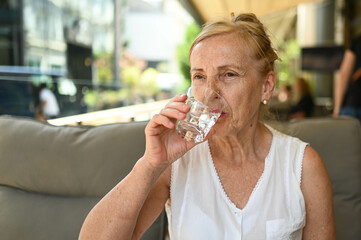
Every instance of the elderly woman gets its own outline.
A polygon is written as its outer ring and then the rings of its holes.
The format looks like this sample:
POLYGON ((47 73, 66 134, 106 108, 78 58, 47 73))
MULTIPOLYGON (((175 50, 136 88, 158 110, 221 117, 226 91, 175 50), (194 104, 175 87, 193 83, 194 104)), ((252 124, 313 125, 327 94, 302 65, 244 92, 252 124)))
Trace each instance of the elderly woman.
POLYGON ((186 95, 177 95, 158 114, 153 117, 145 129, 146 139, 146 150, 127 177, 123 180, 100 201, 89 214, 83 225, 79 239, 139 239, 166 206, 169 225, 170 239, 319 239, 335 239, 331 185, 323 161, 314 149, 306 143, 292 137, 284 135, 263 124, 259 120, 261 106, 271 98, 276 79, 273 69, 277 56, 261 23, 254 14, 241 14, 229 21, 221 21, 207 24, 191 46, 189 57, 191 68, 192 85, 205 85, 219 92, 228 102, 229 107, 224 111, 205 141, 199 144, 185 141, 175 131, 176 120, 184 119, 190 109, 185 103, 186 95))

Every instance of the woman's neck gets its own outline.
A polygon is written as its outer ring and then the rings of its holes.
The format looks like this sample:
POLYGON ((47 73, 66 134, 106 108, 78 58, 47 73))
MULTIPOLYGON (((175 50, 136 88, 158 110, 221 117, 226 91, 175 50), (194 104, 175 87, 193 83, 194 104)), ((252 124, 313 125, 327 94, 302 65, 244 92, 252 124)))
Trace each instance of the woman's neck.
POLYGON ((232 135, 226 136, 214 136, 209 139, 209 143, 213 159, 214 158, 223 161, 229 161, 235 164, 240 164, 244 161, 260 161, 264 160, 268 153, 271 145, 272 139, 272 134, 262 123, 258 123, 254 126, 250 126, 247 128, 232 135))

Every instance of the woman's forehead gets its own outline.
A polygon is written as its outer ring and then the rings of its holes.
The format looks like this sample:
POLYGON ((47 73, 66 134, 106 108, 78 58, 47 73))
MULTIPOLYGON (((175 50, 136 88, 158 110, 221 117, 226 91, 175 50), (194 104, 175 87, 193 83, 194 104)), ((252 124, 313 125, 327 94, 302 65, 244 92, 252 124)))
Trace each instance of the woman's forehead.
POLYGON ((220 35, 218 36, 213 36, 209 38, 205 39, 194 46, 193 50, 190 56, 190 63, 192 66, 197 65, 202 65, 207 63, 211 63, 214 65, 244 65, 250 61, 250 57, 249 50, 243 42, 239 38, 233 37, 220 35))

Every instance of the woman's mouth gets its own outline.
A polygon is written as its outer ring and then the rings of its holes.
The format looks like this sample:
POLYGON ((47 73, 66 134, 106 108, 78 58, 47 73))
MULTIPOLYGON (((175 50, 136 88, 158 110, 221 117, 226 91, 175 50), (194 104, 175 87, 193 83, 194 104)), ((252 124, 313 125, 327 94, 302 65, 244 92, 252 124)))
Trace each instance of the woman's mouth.
POLYGON ((222 118, 227 116, 227 113, 223 112, 222 112, 219 118, 222 118))

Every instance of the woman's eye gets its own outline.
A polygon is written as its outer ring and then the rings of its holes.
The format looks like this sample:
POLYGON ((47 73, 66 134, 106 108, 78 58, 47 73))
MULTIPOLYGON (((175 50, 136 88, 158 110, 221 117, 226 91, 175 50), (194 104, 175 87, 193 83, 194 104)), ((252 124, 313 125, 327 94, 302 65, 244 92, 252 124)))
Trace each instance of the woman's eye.
POLYGON ((239 76, 240 75, 234 72, 225 72, 223 76, 225 79, 233 79, 239 76))
POLYGON ((198 80, 204 79, 203 78, 203 76, 201 75, 195 75, 194 74, 193 79, 198 80))
POLYGON ((226 77, 232 77, 237 76, 235 74, 231 72, 227 72, 226 75, 226 77))

